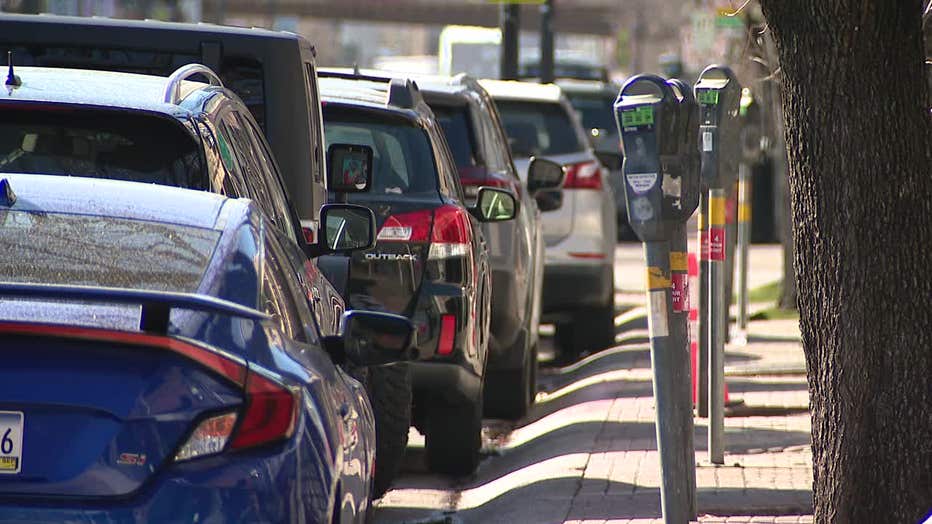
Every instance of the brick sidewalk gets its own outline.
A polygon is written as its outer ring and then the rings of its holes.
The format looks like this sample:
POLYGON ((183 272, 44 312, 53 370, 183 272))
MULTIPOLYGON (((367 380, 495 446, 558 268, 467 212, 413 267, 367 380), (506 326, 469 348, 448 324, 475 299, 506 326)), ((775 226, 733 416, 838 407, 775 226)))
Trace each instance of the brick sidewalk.
MULTIPOLYGON (((803 356, 796 321, 753 322, 749 330, 749 343, 745 346, 729 346, 726 351, 727 380, 732 400, 741 399, 745 403, 731 410, 725 421, 725 466, 716 466, 709 464, 706 452, 707 420, 696 418, 697 493, 700 522, 811 522, 811 479, 810 422, 803 356)), ((604 431, 597 438, 584 470, 580 487, 572 502, 566 521, 575 524, 592 524, 632 522, 660 522, 659 462, 654 433, 654 403, 649 391, 640 390, 632 396, 620 395, 612 401, 604 425, 617 424, 639 431, 604 431)), ((630 366, 625 370, 630 379, 650 380, 650 370, 643 346, 616 349, 619 355, 631 350, 630 366)))

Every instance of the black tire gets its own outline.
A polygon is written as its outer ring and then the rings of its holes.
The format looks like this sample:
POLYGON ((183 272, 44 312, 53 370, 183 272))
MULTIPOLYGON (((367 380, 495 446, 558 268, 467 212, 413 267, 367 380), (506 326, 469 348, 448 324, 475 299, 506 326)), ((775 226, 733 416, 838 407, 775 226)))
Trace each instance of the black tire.
POLYGON ((558 323, 556 327, 555 338, 560 351, 560 360, 564 363, 570 363, 584 353, 591 353, 614 346, 615 338, 615 327, 614 320, 615 312, 613 303, 608 306, 582 310, 575 313, 572 321, 558 323))
MULTIPOLYGON (((525 416, 533 400, 532 390, 536 393, 536 375, 535 371, 536 359, 532 359, 532 348, 523 347, 524 358, 522 368, 510 369, 487 370, 485 381, 484 408, 487 417, 516 421, 525 416)), ((525 337, 521 336, 516 343, 525 346, 525 337)))
POLYGON ((428 405, 426 441, 426 456, 429 471, 437 473, 458 476, 468 475, 474 472, 478 465, 481 440, 483 397, 481 392, 473 401, 454 404, 447 402, 440 398, 432 399, 428 405))
POLYGON ((409 368, 405 363, 369 368, 366 372, 365 384, 373 410, 376 429, 376 467, 373 482, 373 500, 383 496, 399 473, 404 459, 411 422, 412 386, 409 368))

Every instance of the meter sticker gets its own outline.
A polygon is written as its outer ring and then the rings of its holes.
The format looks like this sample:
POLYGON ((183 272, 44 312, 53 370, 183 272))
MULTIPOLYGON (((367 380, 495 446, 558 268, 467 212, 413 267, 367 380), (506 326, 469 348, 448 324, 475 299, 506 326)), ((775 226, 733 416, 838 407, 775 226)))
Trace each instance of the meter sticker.
POLYGON ((713 141, 712 132, 708 131, 702 132, 702 146, 704 152, 711 152, 713 149, 713 141))
POLYGON ((669 331, 667 317, 666 290, 649 291, 649 306, 650 314, 648 318, 649 322, 649 332, 651 338, 664 337, 669 336, 669 331))
POLYGON ((662 184, 662 191, 665 196, 679 199, 682 195, 682 178, 672 176, 668 174, 664 174, 662 184))
POLYGON ((673 273, 671 290, 672 308, 673 312, 677 313, 688 312, 689 308, 688 275, 685 273, 673 273))
POLYGON ((623 110, 621 114, 622 118, 622 127, 637 127, 647 125, 652 125, 654 121, 653 107, 644 105, 646 106, 640 106, 627 110, 623 110))
POLYGON ((625 175, 628 184, 636 194, 643 194, 653 188, 656 183, 659 174, 655 173, 629 173, 625 175))
POLYGON ((668 288, 672 285, 670 280, 660 267, 653 266, 647 267, 647 287, 649 290, 664 289, 668 288))
POLYGON ((710 253, 709 238, 709 229, 704 229, 700 231, 700 261, 708 261, 710 253))
POLYGON ((711 227, 709 230, 709 260, 714 261, 725 261, 725 227, 711 227))
POLYGON ((698 91, 697 96, 697 100, 699 104, 704 105, 714 105, 718 104, 719 98, 719 92, 716 90, 707 89, 698 91))
POLYGON ((639 222, 645 222, 653 218, 654 214, 653 206, 647 198, 643 197, 639 197, 631 201, 630 206, 631 218, 639 222))

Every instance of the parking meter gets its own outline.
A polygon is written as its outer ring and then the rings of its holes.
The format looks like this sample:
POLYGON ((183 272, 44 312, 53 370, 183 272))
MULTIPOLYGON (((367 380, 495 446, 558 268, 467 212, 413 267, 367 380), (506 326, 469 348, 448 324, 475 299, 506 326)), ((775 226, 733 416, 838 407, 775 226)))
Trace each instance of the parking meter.
POLYGON ((677 126, 676 124, 678 148, 675 164, 680 173, 680 181, 681 205, 677 210, 677 218, 684 221, 689 219, 699 205, 700 187, 700 157, 698 145, 698 120, 699 116, 698 107, 691 88, 684 81, 677 79, 671 79, 666 82, 671 86, 678 100, 677 126))
POLYGON ((678 100, 671 87, 661 77, 654 75, 637 75, 624 84, 614 104, 615 116, 621 139, 624 156, 623 173, 629 224, 643 242, 666 240, 668 236, 668 226, 677 209, 682 207, 679 191, 674 191, 665 179, 664 167, 671 167, 679 150, 676 124, 679 113, 678 100))
POLYGON ((695 97, 700 109, 700 139, 702 163, 701 182, 706 188, 728 188, 735 182, 740 154, 740 128, 738 117, 741 86, 731 69, 726 66, 711 65, 703 70, 695 86, 695 97))

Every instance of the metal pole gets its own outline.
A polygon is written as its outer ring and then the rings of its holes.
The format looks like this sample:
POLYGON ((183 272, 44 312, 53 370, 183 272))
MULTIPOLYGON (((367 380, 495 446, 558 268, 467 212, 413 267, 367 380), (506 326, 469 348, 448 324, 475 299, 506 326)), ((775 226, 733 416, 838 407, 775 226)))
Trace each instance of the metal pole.
POLYGON ((708 190, 700 192, 700 207, 698 219, 700 247, 699 279, 698 330, 697 336, 698 344, 698 362, 697 366, 698 374, 697 384, 698 392, 696 396, 697 400, 697 413, 699 417, 708 417, 709 365, 709 328, 711 321, 711 310, 709 306, 709 278, 710 274, 708 225, 709 211, 709 199, 708 190))
POLYGON ((711 188, 709 195, 709 254, 710 272, 709 285, 711 317, 709 339, 709 418, 708 447, 709 461, 715 464, 724 464, 724 335, 727 328, 727 318, 725 314, 724 280, 725 276, 724 262, 726 249, 725 207, 726 191, 721 188, 711 188))
POLYGON ((554 34, 553 27, 554 5, 553 7, 554 0, 546 0, 540 7, 540 83, 551 83, 555 80, 554 61, 554 34))
POLYGON ((682 383, 677 383, 676 370, 681 359, 682 348, 676 347, 671 332, 672 303, 670 265, 670 243, 666 241, 649 241, 644 243, 647 262, 650 343, 653 374, 653 387, 656 409, 656 432, 661 471, 661 506, 664 523, 679 524, 691 521, 689 470, 684 449, 687 445, 683 440, 682 403, 688 401, 688 397, 684 398, 682 383))
POLYGON ((737 328, 732 342, 743 345, 747 343, 748 303, 748 258, 750 239, 751 200, 750 169, 746 162, 741 162, 739 166, 738 220, 737 243, 738 241, 737 263, 736 267, 737 273, 738 294, 737 328))
POLYGON ((501 7, 500 20, 501 33, 502 37, 500 63, 500 78, 506 80, 518 80, 519 41, 520 19, 520 6, 516 4, 504 4, 501 7))
POLYGON ((670 330, 674 384, 678 386, 676 407, 677 411, 678 426, 681 430, 681 439, 687 487, 687 497, 685 501, 688 505, 689 520, 695 520, 697 516, 695 458, 692 400, 692 390, 689 327, 689 290, 687 226, 684 221, 671 226, 670 255, 672 311, 670 330))

